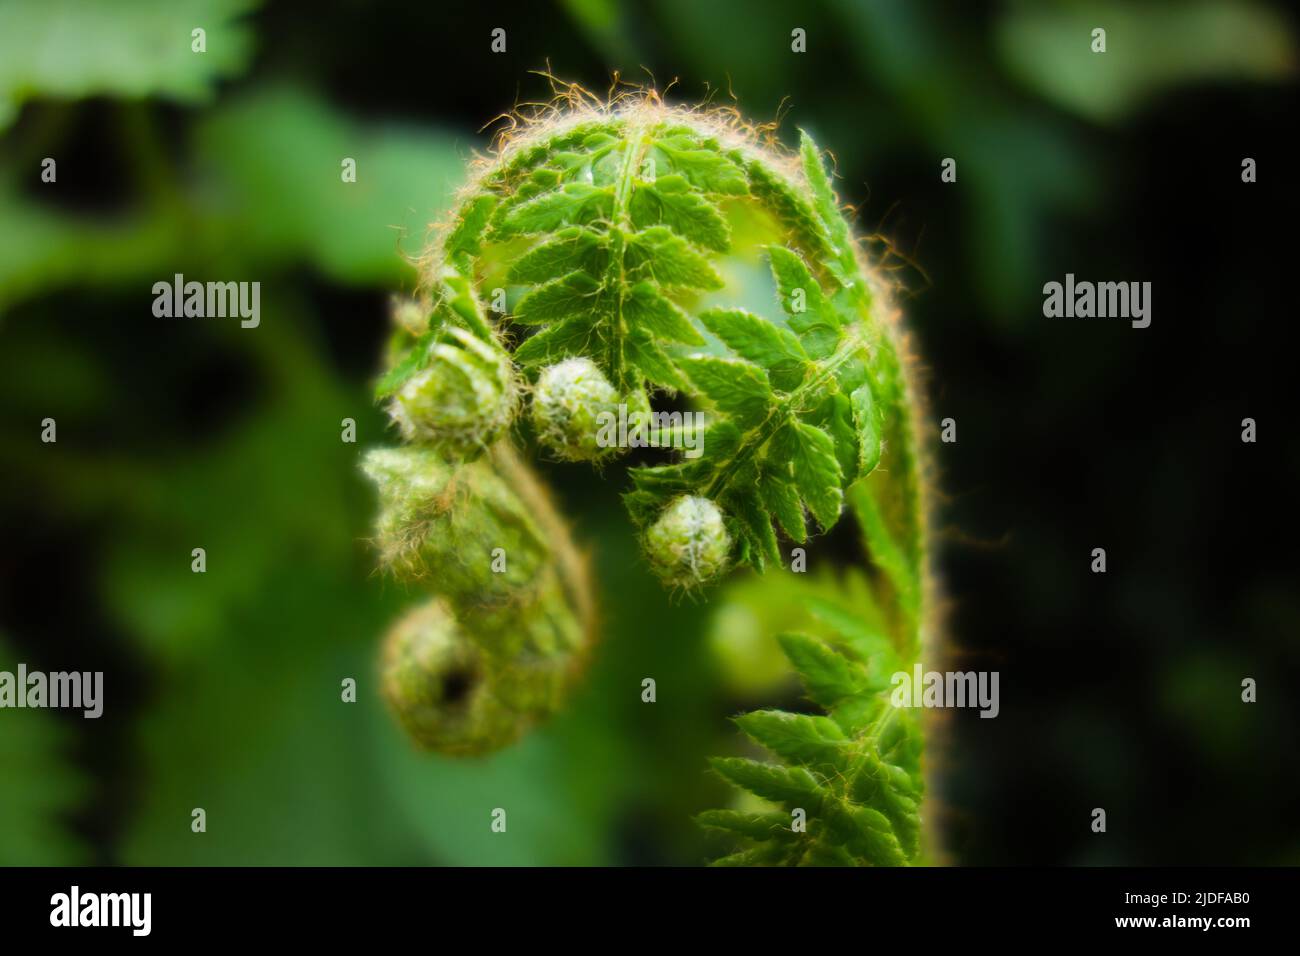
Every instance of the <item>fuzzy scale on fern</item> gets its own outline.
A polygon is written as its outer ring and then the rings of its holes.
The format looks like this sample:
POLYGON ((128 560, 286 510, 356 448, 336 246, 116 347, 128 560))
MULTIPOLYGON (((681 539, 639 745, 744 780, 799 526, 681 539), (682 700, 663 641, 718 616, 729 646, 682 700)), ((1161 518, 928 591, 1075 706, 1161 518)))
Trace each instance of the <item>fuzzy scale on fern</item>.
POLYGON ((781 762, 718 759, 716 771, 760 798, 806 811, 808 835, 792 832, 789 811, 715 811, 701 822, 736 832, 753 845, 730 861, 904 864, 919 854, 920 729, 889 706, 876 677, 882 662, 907 667, 919 654, 924 571, 924 513, 911 399, 890 313, 873 285, 814 142, 805 133, 796 156, 727 115, 668 107, 652 92, 596 104, 574 91, 564 105, 539 112, 478 167, 426 258, 424 298, 400 308, 389 368, 377 390, 408 445, 372 453, 365 468, 382 488, 378 543, 385 567, 430 592, 429 602, 394 629, 385 661, 388 697, 408 730, 427 747, 473 754, 501 746, 559 707, 590 641, 590 582, 565 528, 513 445, 519 432, 531 433, 544 455, 606 467, 626 450, 598 439, 598 422, 618 409, 661 411, 666 400, 705 413, 699 456, 630 467, 624 502, 652 570, 671 588, 695 592, 737 566, 781 574, 781 538, 799 544, 835 526, 850 501, 870 555, 878 634, 832 644, 793 634, 782 643, 824 718, 765 710, 739 718, 740 727, 781 762))

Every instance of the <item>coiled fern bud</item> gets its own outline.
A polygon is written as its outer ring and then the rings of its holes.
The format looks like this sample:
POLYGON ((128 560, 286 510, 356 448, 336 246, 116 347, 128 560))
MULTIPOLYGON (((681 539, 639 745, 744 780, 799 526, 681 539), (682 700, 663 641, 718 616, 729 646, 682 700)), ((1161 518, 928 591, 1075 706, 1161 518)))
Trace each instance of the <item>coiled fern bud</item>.
POLYGON ((645 546, 652 568, 669 585, 690 589, 717 576, 726 567, 731 543, 722 514, 714 503, 705 498, 683 495, 670 504, 645 534, 645 546))
MULTIPOLYGON (((892 309, 872 281, 811 137, 793 155, 731 115, 671 108, 650 92, 598 103, 574 88, 554 104, 518 121, 493 155, 480 161, 425 258, 424 324, 407 317, 378 390, 412 449, 376 454, 367 465, 385 501, 377 532, 383 561, 398 577, 438 594, 393 631, 388 655, 389 697, 415 737, 448 752, 481 752, 517 735, 522 725, 555 709, 585 648, 590 590, 566 533, 547 505, 540 528, 531 475, 513 453, 511 429, 523 393, 532 395, 526 421, 545 453, 603 467, 625 446, 672 445, 630 467, 624 501, 652 569, 671 587, 697 591, 732 567, 779 567, 782 540, 804 545, 814 531, 834 528, 851 500, 874 566, 875 615, 904 665, 919 654, 925 558, 925 521, 913 405, 892 309), (627 413, 650 419, 654 443, 638 427, 599 430, 627 413), (509 567, 495 579, 488 560, 497 546, 508 553, 509 567), (466 673, 493 689, 494 703, 466 688, 466 673), (681 410, 705 416, 703 429, 689 428, 681 410)), ((854 678, 837 700, 848 751, 885 759, 854 701, 874 691, 854 678)), ((915 856, 910 810, 900 802, 890 853, 862 843, 863 857, 885 862, 915 856)), ((827 810, 836 834, 870 815, 827 810)), ((843 804, 872 806, 868 775, 843 804)), ((840 808, 813 789, 823 808, 840 808)))
POLYGON ((424 366, 405 379, 389 400, 389 412, 406 441, 427 444, 448 457, 467 458, 500 439, 513 421, 517 406, 517 391, 513 368, 507 355, 493 343, 478 339, 466 329, 452 327, 442 330, 443 340, 432 344, 427 351, 424 366))
POLYGON ((558 711, 580 669, 585 641, 558 580, 548 574, 526 609, 510 606, 493 609, 462 608, 459 614, 449 600, 438 596, 408 612, 393 626, 385 640, 381 674, 384 695, 406 732, 421 746, 451 755, 477 756, 515 742, 530 726, 558 711))
POLYGON ((383 567, 405 583, 429 583, 459 602, 496 603, 517 599, 517 592, 533 587, 542 567, 551 560, 550 547, 524 501, 487 460, 450 464, 429 448, 407 447, 371 451, 364 460, 363 470, 378 485, 381 509, 377 525, 377 542, 383 567))
POLYGON ((408 733, 422 745, 448 753, 477 753, 509 740, 517 733, 512 713, 499 705, 486 678, 485 654, 463 630, 453 610, 443 598, 433 598, 402 617, 385 638, 382 668, 383 690, 387 701, 408 733))
POLYGON ((364 470, 378 486, 381 506, 376 541, 383 566, 399 581, 428 588, 437 595, 412 610, 392 628, 386 640, 382 670, 384 695, 409 735, 422 746, 455 755, 478 755, 508 744, 559 707, 587 656, 591 611, 586 571, 555 511, 531 475, 506 447, 497 447, 491 455, 468 463, 448 463, 430 448, 377 449, 366 456, 364 470))
POLYGON ((566 359, 543 370, 539 376, 532 397, 532 420, 540 442, 561 459, 579 461, 595 461, 618 452, 617 446, 601 443, 602 428, 607 416, 617 417, 620 397, 596 364, 587 357, 566 359))

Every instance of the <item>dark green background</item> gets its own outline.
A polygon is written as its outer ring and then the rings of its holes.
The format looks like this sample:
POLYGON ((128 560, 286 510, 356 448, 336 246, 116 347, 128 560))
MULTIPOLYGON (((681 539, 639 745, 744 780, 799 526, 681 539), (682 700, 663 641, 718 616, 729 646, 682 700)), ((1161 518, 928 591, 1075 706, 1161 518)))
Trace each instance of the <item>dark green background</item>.
MULTIPOLYGON (((925 372, 929 427, 955 417, 959 442, 934 447, 936 551, 945 635, 957 665, 1001 671, 1001 716, 951 715, 931 740, 935 823, 955 863, 1295 863, 1300 856, 1296 745, 1300 597, 1295 556, 1294 237, 1295 20, 1278 5, 1222 2, 943 3, 571 2, 553 5, 185 2, 41 2, 0 7, 0 666, 105 671, 106 715, 97 722, 52 712, 0 711, 0 863, 700 863, 712 850, 689 816, 730 798, 704 759, 740 746, 725 717, 749 706, 796 703, 771 650, 751 615, 782 591, 739 581, 705 605, 671 604, 646 573, 617 500, 622 474, 551 466, 579 536, 597 558, 605 626, 596 663, 564 715, 514 748, 481 763, 416 755, 375 700, 374 652, 383 628, 412 596, 376 577, 365 540, 375 505, 355 466, 360 450, 393 439, 369 397, 387 333, 387 295, 414 285, 400 253, 415 254, 494 115, 550 92, 539 68, 604 92, 612 76, 671 87, 672 100, 732 104, 756 122, 779 118, 786 143, 804 126, 835 156, 841 192, 895 282, 925 372), (1043 318, 1041 285, 1069 272, 1082 279, 1153 281, 1153 325, 1043 318), (174 275, 262 282, 262 324, 153 318, 151 285, 174 275), (358 678, 361 702, 339 702, 342 677, 358 678), (1107 548, 1108 574, 1088 573, 1091 548, 1107 548), (1108 28, 1108 53, 1088 52, 1092 27, 1108 28), (508 834, 488 832, 495 806, 509 808, 508 834), (190 574, 190 548, 207 548, 208 573, 190 574), (339 442, 341 418, 358 420, 359 444, 339 442), (207 29, 208 54, 189 52, 191 27, 207 29), (358 183, 339 183, 341 157, 357 159, 358 183), (43 157, 58 159, 58 184, 39 182, 43 157), (1239 442, 1244 416, 1258 419, 1259 443, 1239 442), (1259 703, 1239 702, 1244 676, 1259 681, 1259 703), (658 704, 640 703, 642 677, 658 680, 658 704), (1107 808, 1108 833, 1089 832, 1092 807, 1107 808), (1259 183, 1240 182, 1242 157, 1259 161, 1259 183), (42 418, 58 420, 58 444, 39 442, 42 418), (958 159, 958 183, 940 183, 942 158, 958 159), (489 32, 505 27, 509 52, 492 55, 489 32), (189 832, 194 806, 207 809, 208 833, 189 832), (792 28, 807 30, 807 53, 790 52, 792 28)), ((852 531, 840 531, 813 556, 825 568, 854 554, 852 531)))

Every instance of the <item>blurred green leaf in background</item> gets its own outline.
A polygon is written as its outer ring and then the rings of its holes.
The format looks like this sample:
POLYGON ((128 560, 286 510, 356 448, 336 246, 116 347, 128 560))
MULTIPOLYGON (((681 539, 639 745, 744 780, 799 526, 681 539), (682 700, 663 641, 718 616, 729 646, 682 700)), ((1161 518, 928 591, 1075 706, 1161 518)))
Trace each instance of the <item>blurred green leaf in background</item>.
MULTIPOLYGON (((6 712, 4 729, 0 741, 0 865, 73 865, 87 863, 90 853, 69 827, 72 814, 85 803, 90 783, 73 763, 68 733, 55 717, 43 710, 27 709, 6 712)), ((15 674, 20 660, 11 645, 0 634, 0 671, 15 674)))
POLYGON ((23 102, 32 97, 78 98, 107 94, 127 98, 162 97, 192 104, 211 100, 217 80, 243 72, 253 48, 253 29, 243 16, 256 5, 256 0, 115 0, 109 4, 92 0, 11 0, 0 7, 0 131, 12 122, 23 102), (194 52, 193 29, 204 29, 206 50, 201 56, 194 52))
POLYGON ((1019 3, 1009 8, 998 24, 997 44, 1011 72, 1044 98, 1095 122, 1120 122, 1162 93, 1196 82, 1278 82, 1296 72, 1296 48, 1284 17, 1272 8, 1245 0, 1158 0, 1139 3, 1109 1, 1089 3, 1019 3), (1093 53, 1091 42, 1082 42, 1096 27, 1106 29, 1106 53, 1093 53))

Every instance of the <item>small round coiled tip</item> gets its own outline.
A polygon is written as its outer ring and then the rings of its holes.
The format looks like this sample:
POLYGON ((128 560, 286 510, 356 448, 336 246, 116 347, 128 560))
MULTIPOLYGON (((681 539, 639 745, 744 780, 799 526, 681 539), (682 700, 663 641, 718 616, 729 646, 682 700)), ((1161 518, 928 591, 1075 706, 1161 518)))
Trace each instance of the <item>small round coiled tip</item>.
POLYGON ((460 329, 448 329, 450 341, 436 346, 431 350, 428 366, 410 377, 389 401, 389 414, 406 441, 429 446, 452 458, 463 459, 474 457, 502 437, 513 422, 519 404, 513 367, 508 356, 460 329))
POLYGON ((722 512, 712 500, 699 496, 681 495, 671 502, 644 535, 645 552, 655 573, 668 585, 689 590, 697 589, 722 574, 728 566, 732 543, 722 512))
POLYGON ((617 420, 620 398, 617 391, 597 365, 590 358, 574 357, 547 367, 540 374, 533 392, 531 418, 541 444, 563 461, 596 461, 618 453, 617 443, 604 440, 609 431, 608 422, 617 420))
POLYGON ((514 717, 500 708, 485 679, 484 653, 463 633, 449 604, 439 597, 411 609, 391 629, 385 639, 380 677, 383 695, 405 731, 421 747, 445 753, 463 755, 485 753, 507 743, 517 735, 514 717))

